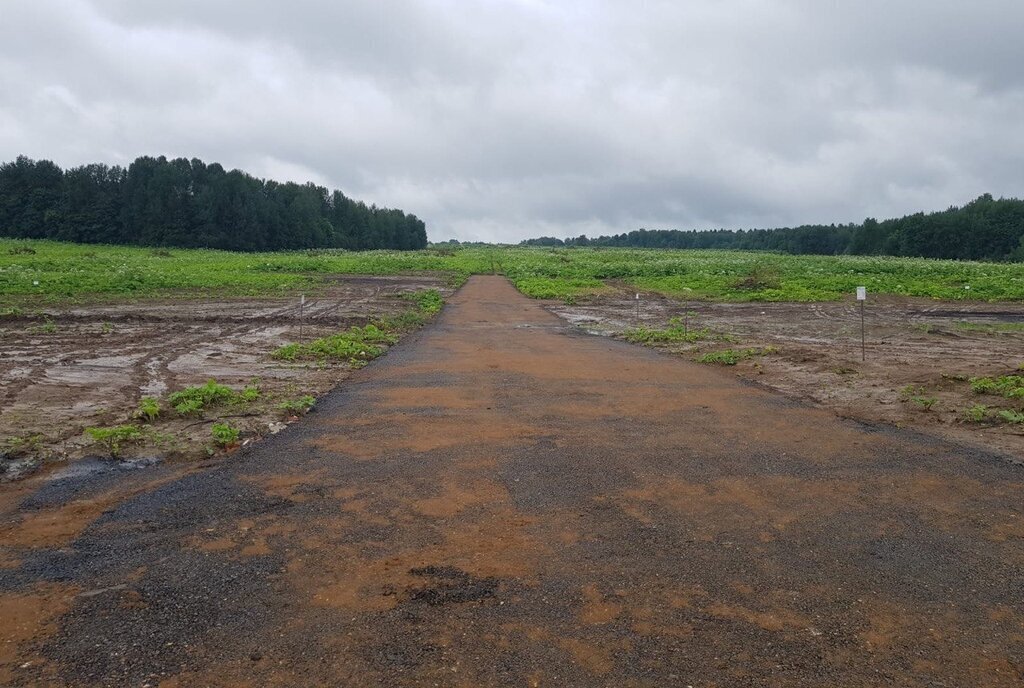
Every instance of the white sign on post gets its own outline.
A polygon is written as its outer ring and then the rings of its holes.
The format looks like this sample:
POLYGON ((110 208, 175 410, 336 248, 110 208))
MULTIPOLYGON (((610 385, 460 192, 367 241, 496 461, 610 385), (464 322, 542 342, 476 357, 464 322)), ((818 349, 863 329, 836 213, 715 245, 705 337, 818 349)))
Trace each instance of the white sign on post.
POLYGON ((866 287, 858 286, 856 289, 856 299, 859 301, 865 301, 867 297, 866 287))

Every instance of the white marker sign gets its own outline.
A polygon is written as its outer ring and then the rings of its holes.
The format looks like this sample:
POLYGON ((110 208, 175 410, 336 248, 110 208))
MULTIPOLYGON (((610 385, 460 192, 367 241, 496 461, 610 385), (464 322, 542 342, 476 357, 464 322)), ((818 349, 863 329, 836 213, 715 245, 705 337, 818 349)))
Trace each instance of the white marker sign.
POLYGON ((856 299, 859 301, 866 301, 867 297, 866 287, 860 286, 856 288, 856 299))
POLYGON ((640 299, 640 294, 638 293, 635 294, 635 299, 638 300, 640 299))

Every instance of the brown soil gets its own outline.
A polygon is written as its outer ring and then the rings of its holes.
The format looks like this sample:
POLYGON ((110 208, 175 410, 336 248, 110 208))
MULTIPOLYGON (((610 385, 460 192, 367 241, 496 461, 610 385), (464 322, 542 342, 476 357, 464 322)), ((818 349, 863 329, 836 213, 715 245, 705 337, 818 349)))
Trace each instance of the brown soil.
POLYGON ((98 303, 49 309, 33 318, 0 320, 0 480, 19 477, 42 463, 54 469, 67 462, 105 453, 84 434, 85 428, 140 422, 132 416, 142 397, 165 397, 168 393, 211 380, 239 389, 256 379, 262 391, 262 402, 241 408, 218 409, 202 418, 175 418, 172 410, 151 425, 151 438, 140 445, 126 445, 125 458, 201 457, 211 447, 210 425, 222 417, 243 431, 243 442, 277 431, 287 419, 275 406, 308 394, 317 398, 350 374, 347 365, 286 364, 273 360, 269 354, 285 343, 309 340, 411 308, 399 295, 433 287, 450 294, 441 280, 429 277, 340 277, 331 280, 300 308, 298 293, 278 298, 169 299, 98 303))
POLYGON ((866 360, 862 361, 860 307, 854 300, 836 303, 717 303, 678 300, 651 293, 642 294, 638 319, 634 291, 619 287, 614 293, 581 299, 578 304, 549 303, 549 309, 589 332, 617 336, 634 327, 664 328, 670 319, 690 313, 689 326, 695 330, 704 328, 736 338, 734 342, 657 345, 692 359, 703 353, 727 348, 776 347, 777 353, 741 361, 733 370, 742 377, 796 398, 813 402, 848 418, 914 428, 1006 453, 1013 461, 1024 461, 1024 426, 1015 426, 992 419, 984 423, 966 422, 964 411, 976 404, 1019 410, 1022 404, 971 392, 969 378, 1023 373, 1017 367, 1024 364, 1024 330, 1004 332, 965 329, 963 323, 983 326, 1024 323, 1024 304, 957 302, 887 296, 872 297, 865 308, 866 360))
POLYGON ((0 503, 0 557, 12 563, 0 571, 0 598, 21 620, 0 614, 0 636, 15 639, 0 666, 10 685, 307 686, 806 686, 1020 686, 1024 680, 1024 527, 1024 475, 1001 457, 921 433, 860 424, 737 379, 731 372, 607 338, 587 336, 518 294, 501 278, 476 277, 457 294, 436 322, 347 379, 308 420, 218 463, 162 465, 122 476, 112 496, 109 483, 95 478, 22 481, 0 503), (105 508, 68 511, 76 526, 52 530, 39 516, 85 500, 105 508), (50 540, 30 547, 37 523, 50 540))

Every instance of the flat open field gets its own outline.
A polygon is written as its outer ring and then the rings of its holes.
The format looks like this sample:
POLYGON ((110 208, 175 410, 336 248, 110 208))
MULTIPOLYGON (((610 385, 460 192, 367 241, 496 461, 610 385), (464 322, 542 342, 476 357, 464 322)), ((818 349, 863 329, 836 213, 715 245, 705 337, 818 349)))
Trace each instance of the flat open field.
POLYGON ((1024 682, 1024 474, 1004 458, 918 432, 864 425, 742 381, 727 370, 605 337, 588 336, 519 294, 500 277, 472 277, 435 321, 350 377, 320 402, 317 414, 214 465, 172 462, 119 475, 92 474, 15 482, 0 492, 0 680, 13 686, 607 686, 793 687, 957 686, 1016 688, 1024 682))
POLYGON ((1024 423, 1005 422, 997 413, 1022 408, 1021 400, 973 392, 970 379, 1024 375, 1019 368, 1024 362, 1024 303, 986 303, 872 295, 865 309, 865 358, 862 362, 860 307, 852 298, 837 302, 795 303, 728 303, 687 300, 644 291, 638 309, 634 289, 610 287, 600 296, 581 297, 572 304, 551 303, 550 310, 592 333, 636 339, 653 332, 651 344, 692 360, 719 350, 772 352, 739 360, 729 370, 795 398, 811 401, 846 417, 918 429, 1003 452, 1013 461, 1024 461, 1024 423), (695 340, 670 336, 686 327, 695 340), (984 406, 983 418, 969 415, 984 406), (664 342, 657 335, 668 332, 664 342))
POLYGON ((240 444, 277 432, 302 409, 283 409, 279 406, 308 397, 319 397, 344 379, 353 367, 343 361, 293 361, 274 359, 273 352, 290 343, 311 341, 372 322, 402 316, 415 306, 407 297, 433 290, 449 294, 443 279, 424 275, 412 277, 339 277, 328 280, 301 306, 299 293, 258 297, 156 298, 42 305, 33 311, 0 319, 0 453, 9 457, 0 463, 0 480, 16 478, 42 464, 57 468, 83 458, 109 459, 109 452, 85 433, 88 427, 138 426, 145 437, 126 443, 119 453, 133 466, 172 457, 199 458, 216 448, 211 433, 212 424, 225 421, 240 432, 240 444), (197 413, 179 414, 168 403, 169 394, 213 380, 236 391, 256 388, 258 397, 197 413), (161 405, 160 415, 152 420, 138 417, 137 410, 145 397, 161 405))
POLYGON ((6 481, 0 496, 0 686, 580 685, 742 687, 755 686, 1024 686, 1024 478, 1020 471, 1024 417, 1024 276, 1019 265, 720 252, 445 248, 419 252, 244 254, 0 241, 0 460, 6 481), (856 285, 868 285, 867 361, 860 360, 856 285))

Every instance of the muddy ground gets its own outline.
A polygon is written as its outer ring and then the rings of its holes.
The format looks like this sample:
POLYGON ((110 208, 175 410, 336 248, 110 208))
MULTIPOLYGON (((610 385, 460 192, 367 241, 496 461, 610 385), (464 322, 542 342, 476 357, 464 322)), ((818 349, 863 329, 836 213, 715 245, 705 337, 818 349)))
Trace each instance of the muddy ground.
POLYGON ((578 331, 496 277, 473 277, 435 320, 323 397, 316 414, 222 462, 167 462, 144 471, 17 482, 0 491, 0 686, 288 687, 301 686, 591 686, 729 688, 875 688, 879 686, 1018 688, 1024 684, 1024 472, 996 455, 909 430, 866 425, 737 379, 730 371, 578 331))
POLYGON ((993 420, 980 423, 965 421, 964 410, 976 404, 1020 408, 1002 399, 972 393, 968 379, 974 377, 1021 374, 1017 367, 1024 363, 1024 329, 1008 332, 994 331, 1000 324, 1024 324, 1024 304, 955 302, 890 296, 872 296, 865 307, 866 360, 862 362, 860 306, 855 300, 825 303, 718 303, 678 300, 651 293, 641 293, 638 319, 635 291, 621 287, 611 294, 586 298, 573 305, 550 303, 548 309, 590 332, 616 336, 633 327, 664 328, 672 318, 690 313, 689 326, 735 337, 735 342, 712 341, 666 346, 688 358, 724 348, 776 347, 777 353, 741 361, 734 368, 741 377, 761 383, 790 396, 819 404, 845 417, 914 428, 1005 453, 1011 458, 1024 462, 1024 428, 993 420))
POLYGON ((126 445, 122 452, 129 465, 143 465, 166 457, 204 457, 212 447, 211 425, 221 419, 242 431, 241 443, 275 432, 296 417, 277 408, 278 404, 308 395, 319 397, 349 375, 350 367, 344 364, 325 365, 274 361, 270 354, 285 343, 312 340, 384 315, 393 315, 414 307, 401 295, 429 288, 451 293, 440 277, 335 277, 301 306, 299 293, 272 298, 183 298, 78 304, 61 308, 44 308, 25 317, 0 319, 0 481, 16 478, 43 466, 59 468, 82 458, 109 459, 109 455, 83 432, 88 427, 143 423, 133 416, 143 396, 165 399, 169 393, 212 380, 239 390, 255 382, 262 394, 257 402, 212 410, 200 418, 182 418, 165 408, 161 418, 144 428, 146 441, 126 445))

